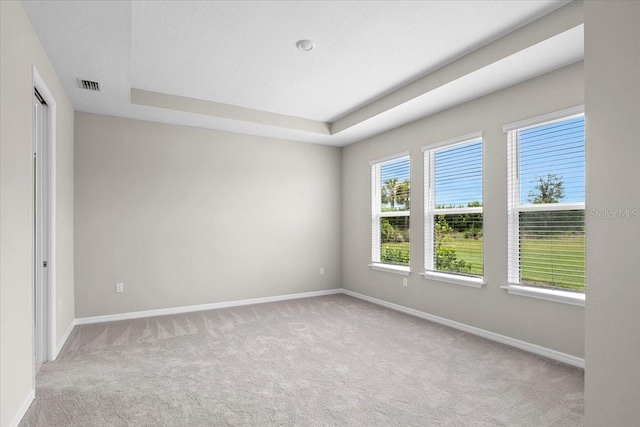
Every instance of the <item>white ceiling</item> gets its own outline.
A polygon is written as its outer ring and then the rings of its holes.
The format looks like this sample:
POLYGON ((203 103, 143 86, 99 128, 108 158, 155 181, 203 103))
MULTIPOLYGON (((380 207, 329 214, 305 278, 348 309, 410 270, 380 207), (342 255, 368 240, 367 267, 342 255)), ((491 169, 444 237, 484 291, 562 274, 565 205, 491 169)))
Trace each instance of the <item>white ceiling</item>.
POLYGON ((462 82, 451 82, 401 105, 395 105, 375 117, 379 120, 363 120, 341 132, 320 134, 285 125, 288 116, 331 123, 433 71, 564 5, 567 1, 500 1, 280 1, 54 1, 22 2, 76 110, 334 145, 344 145, 476 97, 582 59, 582 28, 520 51, 518 60, 503 58, 492 65, 494 69, 467 73, 462 82), (225 115, 130 103, 131 88, 212 102, 213 106, 226 108, 224 104, 240 107, 225 115), (77 78, 100 81, 103 90, 97 94, 79 89, 77 78), (295 49, 297 39, 314 39, 316 48, 308 53, 295 49), (263 113, 262 120, 246 119, 263 113), (268 121, 281 115, 283 120, 268 121), (464 87, 474 90, 465 94, 464 87))

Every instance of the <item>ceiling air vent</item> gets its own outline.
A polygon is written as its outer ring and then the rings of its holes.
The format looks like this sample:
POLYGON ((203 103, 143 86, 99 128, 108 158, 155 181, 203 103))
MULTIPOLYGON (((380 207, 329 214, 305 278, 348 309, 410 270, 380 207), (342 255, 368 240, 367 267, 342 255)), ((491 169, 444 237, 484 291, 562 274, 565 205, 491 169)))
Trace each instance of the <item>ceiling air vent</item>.
POLYGON ((100 91, 100 86, 99 82, 92 81, 88 80, 78 79, 79 84, 82 89, 84 89, 94 91, 100 91))

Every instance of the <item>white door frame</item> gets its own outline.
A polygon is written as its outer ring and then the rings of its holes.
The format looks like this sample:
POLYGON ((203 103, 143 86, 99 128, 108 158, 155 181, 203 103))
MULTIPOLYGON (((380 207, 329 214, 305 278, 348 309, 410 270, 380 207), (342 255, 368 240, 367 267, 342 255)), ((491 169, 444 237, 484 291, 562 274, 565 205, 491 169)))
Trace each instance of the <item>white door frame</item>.
MULTIPOLYGON (((40 336, 36 336, 36 324, 33 325, 33 332, 36 360, 54 360, 58 354, 56 335, 56 253, 55 249, 56 235, 56 105, 54 97, 35 67, 32 64, 32 88, 37 90, 47 104, 45 121, 47 131, 43 141, 46 146, 38 156, 38 162, 43 164, 44 175, 41 182, 45 186, 48 199, 45 203, 47 208, 41 221, 46 221, 46 227, 42 227, 49 232, 41 241, 47 246, 41 249, 48 257, 43 260, 34 244, 33 252, 34 268, 44 274, 44 281, 39 281, 34 276, 33 307, 44 307, 36 318, 42 319, 40 331, 40 336), (37 289, 37 282, 46 283, 48 289, 37 289), (47 261, 47 267, 43 268, 42 264, 36 265, 36 259, 40 262, 47 261)), ((32 125, 34 141, 32 143, 34 150, 36 143, 36 120, 34 107, 32 119, 32 125)), ((33 98, 33 89, 29 95, 33 98)), ((31 188, 35 188, 35 183, 31 188)))
POLYGON ((48 305, 48 276, 47 278, 49 239, 48 178, 47 174, 48 164, 48 107, 36 89, 33 98, 33 114, 34 120, 32 142, 34 171, 33 176, 34 184, 33 188, 34 224, 33 230, 34 234, 33 246, 34 250, 34 312, 35 331, 34 354, 36 363, 45 363, 49 357, 48 305))

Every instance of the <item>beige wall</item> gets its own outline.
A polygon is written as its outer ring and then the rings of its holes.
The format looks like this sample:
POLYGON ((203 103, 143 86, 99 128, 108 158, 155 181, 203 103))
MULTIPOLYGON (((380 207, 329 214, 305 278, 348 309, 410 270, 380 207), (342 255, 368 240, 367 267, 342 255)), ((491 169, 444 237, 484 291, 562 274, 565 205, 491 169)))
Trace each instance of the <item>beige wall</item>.
MULTIPOLYGON (((339 149, 206 130, 77 113, 75 127, 78 140, 75 157, 76 294, 74 299, 74 160, 74 112, 19 2, 1 1, 0 6, 0 122, 0 426, 9 426, 32 388, 31 157, 31 64, 35 64, 57 101, 57 340, 61 339, 74 317, 74 300, 80 317, 343 287, 583 358, 586 316, 586 422, 589 426, 637 424, 640 414, 637 398, 640 393, 639 287, 635 267, 640 256, 640 219, 587 219, 587 267, 588 299, 586 311, 577 307, 509 295, 499 287, 506 283, 506 139, 500 128, 504 124, 583 103, 582 63, 572 66, 457 107, 345 148, 341 157, 339 149), (416 274, 422 270, 422 145, 479 130, 485 131, 485 288, 476 289, 425 280, 416 274), (412 273, 405 289, 400 276, 370 270, 369 160, 405 150, 411 150, 414 209, 412 220, 412 273), (114 294, 114 282, 125 282, 125 294, 114 294)), ((635 123, 640 113, 638 30, 640 2, 585 2, 586 42, 585 65, 587 124, 587 211, 639 210, 638 169, 640 150, 635 123)))
POLYGON ((1 1, 0 6, 0 62, 1 66, 0 95, 0 305, 1 336, 0 341, 0 426, 9 426, 20 409, 33 387, 32 300, 32 178, 31 125, 32 94, 31 65, 35 65, 54 97, 57 105, 57 179, 57 239, 55 243, 57 254, 57 291, 56 336, 58 343, 74 318, 73 219, 73 109, 21 5, 17 2, 1 1))
POLYGON ((586 425, 595 427, 604 426, 640 426, 640 265, 640 218, 634 216, 634 212, 640 215, 640 141, 637 121, 640 116, 640 25, 640 2, 587 1, 585 5, 585 79, 587 127, 587 281, 589 288, 586 311, 586 374, 585 395, 586 425), (629 210, 629 217, 619 216, 613 219, 605 213, 629 210), (592 212, 605 212, 604 220, 588 214, 592 212))
POLYGON ((76 113, 75 194, 76 315, 82 317, 228 301, 336 288, 340 287, 341 153, 339 148, 293 142, 187 127, 81 113, 76 113), (125 293, 114 293, 116 282, 124 282, 125 293), (325 275, 318 274, 321 267, 325 267, 325 275))
POLYGON ((502 131, 502 125, 583 104, 583 65, 579 63, 481 98, 347 147, 343 150, 343 287, 364 294, 579 357, 584 357, 584 308, 512 295, 499 287, 507 284, 507 179, 506 135, 502 131), (423 279, 418 273, 423 271, 423 157, 421 151, 423 145, 475 132, 484 131, 484 221, 485 273, 486 285, 481 289, 423 279), (402 287, 402 276, 370 269, 367 265, 371 261, 370 176, 369 161, 406 150, 411 152, 412 205, 411 230, 411 273, 408 287, 402 287))

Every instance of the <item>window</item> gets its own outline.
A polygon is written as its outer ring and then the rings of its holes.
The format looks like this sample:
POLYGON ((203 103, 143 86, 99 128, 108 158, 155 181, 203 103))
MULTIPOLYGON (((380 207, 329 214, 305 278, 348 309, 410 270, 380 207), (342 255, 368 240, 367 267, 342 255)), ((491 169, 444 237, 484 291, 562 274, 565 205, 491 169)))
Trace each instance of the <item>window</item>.
POLYGON ((408 274, 410 257, 410 158, 407 152, 391 157, 371 162, 372 186, 372 262, 371 267, 388 271, 408 274))
MULTIPOLYGON (((504 127, 508 134, 508 279, 510 284, 561 291, 585 292, 585 232, 584 211, 585 189, 585 136, 583 111, 581 107, 504 127)), ((547 291, 546 295, 554 295, 547 291)))
POLYGON ((462 284, 481 286, 483 273, 483 217, 482 176, 482 133, 476 133, 423 147, 424 156, 425 252, 425 277, 439 279, 463 279, 462 284))

